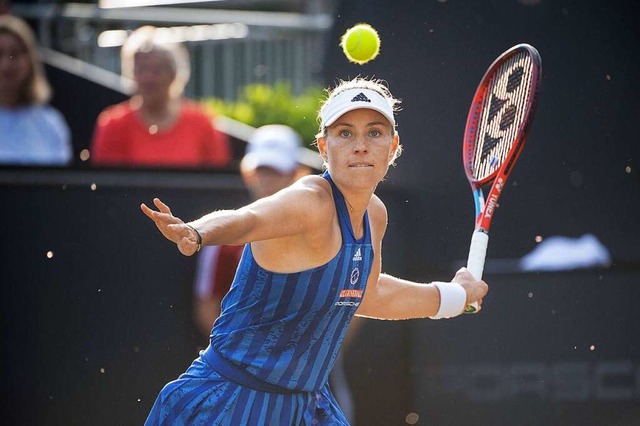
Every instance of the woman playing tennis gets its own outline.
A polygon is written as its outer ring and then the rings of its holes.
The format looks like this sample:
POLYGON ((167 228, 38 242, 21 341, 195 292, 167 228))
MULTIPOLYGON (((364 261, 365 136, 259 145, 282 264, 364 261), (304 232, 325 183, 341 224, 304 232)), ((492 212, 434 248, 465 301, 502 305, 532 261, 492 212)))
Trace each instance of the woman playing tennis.
POLYGON ((158 199, 153 200, 158 211, 141 204, 142 210, 184 255, 193 255, 203 245, 246 244, 231 289, 223 301, 221 315, 214 324, 209 345, 183 374, 162 389, 147 419, 146 425, 348 425, 327 384, 328 375, 353 315, 382 319, 445 318, 460 315, 467 304, 482 301, 488 290, 486 283, 475 280, 465 268, 457 272, 452 282, 416 283, 382 273, 381 247, 387 223, 387 208, 373 192, 401 151, 394 115, 399 103, 380 80, 357 79, 340 82, 329 94, 320 111, 320 129, 316 142, 327 169, 323 175, 304 177, 286 189, 236 210, 216 211, 187 224, 172 214, 170 208, 158 199))

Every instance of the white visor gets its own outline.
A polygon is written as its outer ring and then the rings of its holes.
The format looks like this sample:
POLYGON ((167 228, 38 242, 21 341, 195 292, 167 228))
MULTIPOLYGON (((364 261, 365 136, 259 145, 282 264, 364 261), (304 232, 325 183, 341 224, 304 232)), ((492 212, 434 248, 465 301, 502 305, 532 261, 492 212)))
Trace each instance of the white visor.
POLYGON ((373 90, 361 88, 355 88, 346 90, 340 93, 326 104, 321 113, 321 128, 323 129, 330 126, 340 117, 347 112, 358 109, 370 109, 378 112, 388 119, 395 130, 395 120, 392 108, 385 97, 373 90))

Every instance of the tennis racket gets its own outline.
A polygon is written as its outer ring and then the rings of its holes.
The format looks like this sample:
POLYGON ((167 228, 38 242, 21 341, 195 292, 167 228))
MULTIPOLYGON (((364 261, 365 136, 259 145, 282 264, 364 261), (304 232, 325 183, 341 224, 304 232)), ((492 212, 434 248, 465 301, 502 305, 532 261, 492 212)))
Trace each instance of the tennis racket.
MULTIPOLYGON (((473 193, 475 208, 475 228, 472 236, 467 264, 467 268, 477 281, 482 278, 488 244, 490 226, 501 194, 525 143, 534 115, 541 76, 541 60, 538 51, 528 44, 518 44, 501 54, 491 65, 485 73, 474 95, 467 119, 463 144, 463 162, 465 171, 473 193), (492 184, 485 201, 483 188, 492 184)), ((465 313, 473 313, 479 310, 477 303, 466 306, 465 313)))

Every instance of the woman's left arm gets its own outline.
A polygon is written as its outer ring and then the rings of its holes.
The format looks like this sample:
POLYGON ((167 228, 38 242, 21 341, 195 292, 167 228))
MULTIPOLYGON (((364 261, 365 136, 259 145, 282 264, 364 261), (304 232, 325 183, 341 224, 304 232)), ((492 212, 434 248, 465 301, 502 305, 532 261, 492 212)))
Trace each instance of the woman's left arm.
MULTIPOLYGON (((386 227, 387 219, 386 210, 381 203, 372 213, 372 238, 374 253, 374 260, 365 295, 355 315, 380 319, 395 320, 434 317, 439 313, 441 301, 441 286, 433 283, 419 283, 395 277, 381 272, 381 253, 382 241, 386 227)), ((477 301, 481 303, 488 290, 487 284, 482 281, 478 281, 464 268, 457 272, 452 282, 460 285, 466 294, 466 304, 477 301)), ((460 314, 466 305, 460 304, 460 314)), ((461 293, 463 300, 465 295, 461 293)))
MULTIPOLYGON (((377 273, 378 279, 368 283, 364 298, 356 314, 361 316, 379 319, 395 320, 434 317, 439 313, 441 301, 441 285, 452 285, 448 283, 419 283, 406 280, 382 273, 377 273)), ((488 290, 487 284, 483 281, 476 281, 466 268, 461 268, 451 282, 460 285, 463 292, 458 311, 453 316, 457 315, 462 313, 466 305, 477 301, 481 306, 482 300, 488 290)))

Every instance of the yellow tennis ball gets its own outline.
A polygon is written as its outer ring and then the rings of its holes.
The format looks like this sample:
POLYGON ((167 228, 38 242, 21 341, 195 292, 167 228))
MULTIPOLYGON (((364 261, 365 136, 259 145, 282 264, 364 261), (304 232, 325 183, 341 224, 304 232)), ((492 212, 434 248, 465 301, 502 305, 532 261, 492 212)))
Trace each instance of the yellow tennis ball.
POLYGON ((380 46, 380 39, 376 30, 368 24, 364 23, 360 23, 348 29, 341 38, 341 46, 346 56, 350 61, 361 65, 368 62, 373 59, 379 54, 380 46))

